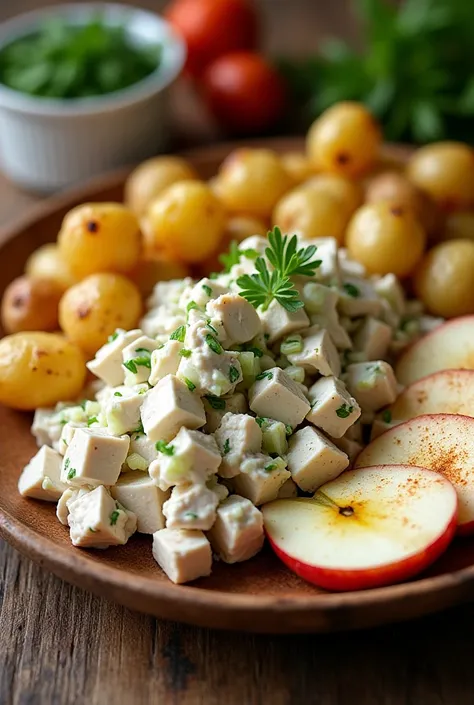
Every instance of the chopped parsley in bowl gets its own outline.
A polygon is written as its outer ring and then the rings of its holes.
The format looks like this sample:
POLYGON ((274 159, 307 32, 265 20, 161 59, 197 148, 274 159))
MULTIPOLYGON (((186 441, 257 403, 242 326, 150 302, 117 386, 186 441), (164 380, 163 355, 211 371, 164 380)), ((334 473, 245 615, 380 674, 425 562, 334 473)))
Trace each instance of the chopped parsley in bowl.
POLYGON ((105 95, 125 89, 143 80, 160 67, 162 46, 158 44, 137 44, 127 32, 125 25, 114 26, 106 23, 98 13, 84 24, 71 24, 65 18, 51 17, 40 24, 37 31, 15 40, 0 51, 0 82, 11 89, 38 97, 62 99, 74 99, 105 95))

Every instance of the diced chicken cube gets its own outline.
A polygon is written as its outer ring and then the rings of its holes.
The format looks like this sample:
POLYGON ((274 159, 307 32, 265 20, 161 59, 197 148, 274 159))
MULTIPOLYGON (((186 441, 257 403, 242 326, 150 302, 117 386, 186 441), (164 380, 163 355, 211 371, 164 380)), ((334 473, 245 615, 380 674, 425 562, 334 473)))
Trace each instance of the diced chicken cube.
POLYGON ((159 382, 146 396, 141 408, 141 415, 144 431, 151 441, 163 440, 167 442, 173 438, 182 426, 192 429, 197 429, 205 424, 206 418, 202 402, 198 395, 190 391, 184 382, 172 375, 168 375, 159 382))
POLYGON ((290 473, 286 467, 286 461, 279 457, 273 459, 269 456, 261 453, 249 454, 242 460, 240 467, 241 471, 233 480, 233 485, 236 492, 241 495, 251 500, 253 504, 257 506, 276 499, 279 491, 282 486, 290 477, 290 473))
POLYGON ((319 280, 332 285, 340 282, 340 272, 338 256, 338 244, 336 240, 330 236, 326 238, 316 238, 300 241, 300 246, 316 245, 317 249, 315 258, 321 260, 321 264, 316 271, 316 275, 319 280))
POLYGON ((146 434, 140 431, 137 431, 130 436, 130 441, 129 454, 137 454, 145 460, 148 466, 155 460, 158 458, 158 452, 156 448, 156 443, 146 436, 146 434))
POLYGON ((151 353, 159 347, 159 343, 152 338, 145 335, 138 338, 129 345, 124 348, 122 352, 123 364, 125 375, 125 384, 129 386, 139 384, 148 380, 151 368, 151 353))
POLYGON ((210 544, 202 531, 165 528, 156 532, 153 536, 153 557, 171 581, 177 584, 189 582, 201 577, 210 575, 212 566, 212 554, 210 544))
POLYGON ((123 359, 122 352, 124 349, 142 336, 142 332, 139 328, 129 331, 119 330, 110 338, 109 342, 102 346, 97 352, 94 359, 86 364, 87 366, 94 375, 105 382, 109 386, 114 387, 123 383, 125 370, 122 366, 123 359))
POLYGON ((268 343, 271 345, 280 338, 309 326, 309 319, 303 307, 294 312, 289 312, 279 303, 274 298, 265 312, 257 312, 261 320, 264 332, 268 335, 268 343))
POLYGON ((136 530, 137 522, 135 514, 127 510, 115 501, 104 486, 100 485, 93 490, 80 495, 68 502, 70 534, 72 545, 91 548, 104 548, 114 545, 124 545, 130 537, 136 530))
POLYGON ((263 372, 249 391, 249 406, 256 415, 275 419, 293 427, 298 426, 310 410, 310 404, 297 384, 281 368, 275 367, 270 370, 263 372))
POLYGON ((350 337, 340 322, 337 310, 337 306, 339 299, 338 293, 335 289, 316 282, 307 282, 303 287, 302 292, 302 296, 306 309, 310 315, 311 327, 305 330, 303 333, 305 337, 320 329, 326 329, 336 347, 341 350, 352 348, 352 342, 350 337))
POLYGON ((387 362, 379 360, 374 362, 357 363, 347 366, 346 384, 349 391, 357 400, 360 406, 363 411, 372 412, 377 411, 383 407, 394 402, 398 393, 398 388, 396 379, 392 368, 387 362))
POLYGON ((130 441, 128 436, 118 437, 110 436, 106 430, 81 428, 76 431, 64 457, 61 472, 61 481, 74 486, 89 485, 105 485, 110 486, 115 484, 120 474, 122 466, 127 456, 130 441))
POLYGON ((158 459, 149 465, 149 473, 155 482, 163 491, 174 485, 192 484, 205 484, 209 477, 217 472, 221 459, 218 447, 214 438, 200 432, 187 429, 183 427, 170 444, 157 445, 160 451, 158 459))
POLYGON ((137 531, 141 533, 152 534, 165 527, 165 520, 163 512, 163 506, 169 496, 169 492, 164 492, 158 488, 149 475, 139 471, 132 471, 121 476, 116 485, 111 488, 111 496, 127 509, 135 514, 137 519, 137 531))
POLYGON ((339 311, 344 315, 351 317, 355 317, 369 315, 377 317, 381 311, 381 304, 373 286, 370 281, 353 277, 345 277, 340 291, 339 306, 339 311))
POLYGON ((205 344, 191 350, 190 357, 182 358, 176 375, 200 395, 210 394, 216 396, 222 396, 233 392, 235 388, 243 379, 238 353, 224 350, 213 334, 207 334, 210 336, 205 344), (219 347, 215 346, 216 342, 219 347))
POLYGON ((262 327, 260 319, 254 307, 241 296, 234 294, 225 294, 209 302, 206 309, 212 317, 221 321, 225 330, 227 346, 248 342, 254 338, 260 331, 262 327))
POLYGON ((170 374, 176 375, 181 359, 180 353, 183 348, 183 344, 176 340, 169 340, 160 348, 155 349, 151 355, 151 370, 148 381, 150 385, 154 386, 163 378, 170 374))
POLYGON ((170 498, 166 501, 163 507, 163 512, 166 518, 166 524, 167 528, 176 529, 192 529, 207 530, 211 528, 216 518, 216 510, 219 503, 219 497, 217 493, 210 489, 205 485, 190 484, 177 486, 172 489, 170 498))
POLYGON ((208 396, 203 398, 204 407, 206 415, 206 424, 203 430, 208 433, 213 433, 219 426, 224 415, 228 413, 237 414, 245 414, 248 410, 247 400, 244 394, 240 392, 237 392, 228 397, 216 397, 208 396))
POLYGON ((304 492, 313 492, 323 484, 336 478, 349 464, 349 458, 333 444, 319 431, 313 427, 307 426, 298 431, 290 438, 287 459, 292 479, 304 492))
POLYGON ((377 279, 373 284, 375 292, 389 303, 392 309, 398 316, 402 316, 405 314, 406 304, 404 291, 399 281, 395 275, 391 273, 377 279))
POLYGON ((89 493, 91 490, 88 488, 82 488, 76 489, 69 487, 64 491, 59 499, 56 509, 56 516, 63 525, 68 525, 69 505, 79 497, 89 493))
POLYGON ((254 417, 244 414, 225 413, 219 428, 215 431, 214 436, 218 447, 222 456, 222 462, 219 468, 218 472, 220 476, 228 478, 234 477, 241 471, 240 466, 243 456, 247 453, 257 453, 261 450, 262 440, 262 432, 254 417))
POLYGON ((357 421, 361 414, 361 410, 356 400, 348 393, 343 382, 334 377, 325 377, 318 380, 309 390, 309 396, 311 403, 311 410, 305 418, 333 438, 340 438, 346 433, 347 429, 357 421))
POLYGON ((340 372, 340 361, 338 353, 327 331, 323 329, 303 339, 303 350, 299 353, 294 353, 287 356, 292 365, 300 366, 310 372, 318 372, 325 376, 339 376, 340 372))
POLYGON ((114 435, 118 436, 135 431, 139 427, 141 422, 140 411, 146 395, 146 387, 139 391, 131 387, 121 387, 122 391, 118 395, 114 394, 110 396, 104 407, 105 416, 109 432, 114 435))
POLYGON ((186 278, 167 281, 160 281, 154 286, 153 291, 147 301, 147 308, 152 309, 162 305, 178 304, 181 296, 186 289, 192 287, 194 283, 191 277, 184 277, 186 278))
POLYGON ((62 426, 61 436, 58 442, 53 444, 54 448, 60 455, 64 456, 73 438, 75 433, 78 428, 85 428, 88 426, 84 423, 68 422, 62 426))
POLYGON ((226 563, 242 562, 251 558, 261 550, 264 541, 263 522, 263 517, 260 511, 246 498, 236 495, 232 495, 218 506, 216 523, 207 534, 215 553, 226 563))
POLYGON ((354 336, 354 343, 357 350, 364 352, 367 360, 376 360, 384 358, 386 356, 392 337, 392 327, 383 322, 371 317, 367 317, 361 327, 354 336))
POLYGON ((343 248, 339 248, 338 253, 338 259, 340 270, 342 275, 351 277, 362 278, 366 276, 366 269, 364 265, 350 257, 347 249, 343 248))
POLYGON ((46 445, 51 446, 60 440, 62 428, 66 420, 62 418, 60 413, 55 410, 38 408, 35 412, 31 431, 34 436, 39 447, 46 445))
POLYGON ((41 448, 25 467, 22 472, 19 479, 18 486, 19 491, 22 496, 43 500, 57 502, 66 488, 66 486, 60 479, 62 459, 59 453, 44 444, 41 448))
POLYGON ((298 491, 297 486, 291 477, 289 477, 280 488, 278 492, 277 499, 287 499, 296 498, 298 495, 298 491))
POLYGON ((183 292, 180 299, 180 306, 185 311, 190 302, 194 302, 198 306, 204 309, 206 305, 210 301, 228 293, 230 288, 218 282, 205 277, 199 281, 192 287, 190 287, 183 292))
POLYGON ((176 305, 173 306, 161 305, 156 308, 149 310, 147 314, 141 319, 140 324, 143 331, 146 335, 151 337, 164 336, 169 336, 178 328, 186 323, 186 314, 176 305))

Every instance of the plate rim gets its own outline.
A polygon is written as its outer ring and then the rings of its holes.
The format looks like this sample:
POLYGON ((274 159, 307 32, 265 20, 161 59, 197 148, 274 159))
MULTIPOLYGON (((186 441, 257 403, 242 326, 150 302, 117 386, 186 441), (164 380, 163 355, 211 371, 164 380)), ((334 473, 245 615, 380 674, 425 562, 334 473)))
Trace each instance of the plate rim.
MULTIPOLYGON (((16 549, 64 580, 104 596, 112 599, 133 609, 202 626, 259 632, 283 633, 332 631, 370 626, 435 612, 473 598, 469 591, 474 583, 474 564, 460 569, 416 580, 374 589, 351 592, 279 596, 248 593, 243 594, 191 585, 176 585, 171 582, 159 581, 91 560, 82 551, 58 544, 44 536, 0 506, 0 536, 16 549), (369 612, 373 607, 378 608, 376 617, 371 620, 369 612), (281 623, 271 624, 271 618, 282 618, 281 623), (410 605, 417 603, 417 608, 414 613, 410 605), (349 618, 355 611, 356 620, 349 618)), ((0 254, 5 245, 37 222, 79 201, 94 198, 98 191, 120 187, 132 169, 133 165, 96 177, 29 207, 27 213, 0 228, 0 254)), ((212 161, 238 147, 255 145, 282 150, 299 150, 305 142, 301 137, 279 137, 241 142, 226 142, 175 152, 192 160, 212 161)), ((394 144, 392 150, 406 155, 408 147, 394 144)))

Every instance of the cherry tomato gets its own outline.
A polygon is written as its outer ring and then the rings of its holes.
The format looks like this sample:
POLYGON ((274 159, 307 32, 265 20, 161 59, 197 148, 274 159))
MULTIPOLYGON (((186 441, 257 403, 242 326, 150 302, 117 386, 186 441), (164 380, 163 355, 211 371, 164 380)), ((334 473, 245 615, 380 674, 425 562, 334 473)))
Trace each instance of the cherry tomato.
POLYGON ((210 62, 223 54, 239 50, 251 50, 257 47, 258 25, 257 16, 251 0, 172 0, 165 12, 165 16, 186 41, 188 53, 185 69, 193 76, 198 76, 210 62))
POLYGON ((275 122, 281 114, 285 103, 285 87, 282 79, 275 69, 260 55, 250 52, 235 52, 224 55, 209 65, 202 78, 202 86, 205 98, 212 113, 228 129, 242 133, 256 132, 265 129, 275 122))

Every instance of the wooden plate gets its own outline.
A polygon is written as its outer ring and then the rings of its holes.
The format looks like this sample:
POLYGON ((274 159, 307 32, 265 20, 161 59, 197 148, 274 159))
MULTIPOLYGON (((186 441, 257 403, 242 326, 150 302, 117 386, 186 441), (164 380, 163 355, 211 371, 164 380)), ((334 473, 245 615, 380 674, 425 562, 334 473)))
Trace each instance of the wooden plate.
MULTIPOLYGON (((101 551, 75 549, 70 543, 67 529, 56 520, 54 505, 21 498, 16 490, 19 472, 37 449, 29 431, 32 417, 0 408, 1 483, 0 488, 0 535, 17 549, 64 579, 135 609, 162 617, 209 627, 279 633, 338 630, 365 627, 413 617, 436 611, 472 598, 474 594, 474 539, 458 540, 431 570, 418 579, 401 585, 361 592, 339 594, 327 593, 300 580, 283 566, 268 549, 251 561, 233 567, 217 562, 211 577, 199 580, 191 586, 176 586, 167 579, 152 558, 150 537, 136 535, 124 546, 101 551)), ((63 216, 72 207, 84 201, 121 200, 126 171, 96 180, 86 186, 46 201, 13 228, 0 235, 0 294, 12 278, 20 274, 27 256, 42 243, 55 239, 63 216)), ((234 145, 223 145, 187 154, 203 177, 211 177, 222 159, 234 145)), ((264 145, 280 150, 302 148, 301 140, 270 140, 264 145)), ((398 148, 391 148, 392 152, 404 153, 398 148)))

